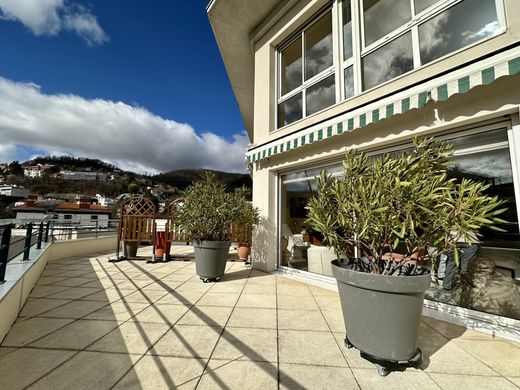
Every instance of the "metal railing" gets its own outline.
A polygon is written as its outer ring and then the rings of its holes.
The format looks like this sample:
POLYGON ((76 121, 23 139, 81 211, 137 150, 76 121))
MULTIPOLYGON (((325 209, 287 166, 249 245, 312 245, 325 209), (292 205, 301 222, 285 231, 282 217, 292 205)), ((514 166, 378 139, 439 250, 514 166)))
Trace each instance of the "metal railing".
POLYGON ((42 243, 46 243, 58 240, 66 240, 91 237, 96 238, 109 235, 113 235, 117 230, 117 221, 113 220, 108 221, 103 221, 103 226, 100 227, 99 221, 93 221, 93 224, 89 226, 82 226, 80 222, 76 221, 65 222, 51 221, 36 221, 38 222, 14 221, 11 223, 0 225, 0 284, 5 283, 5 276, 8 263, 15 258, 23 254, 22 261, 27 261, 30 257, 31 249, 34 245, 37 249, 41 249, 42 243))

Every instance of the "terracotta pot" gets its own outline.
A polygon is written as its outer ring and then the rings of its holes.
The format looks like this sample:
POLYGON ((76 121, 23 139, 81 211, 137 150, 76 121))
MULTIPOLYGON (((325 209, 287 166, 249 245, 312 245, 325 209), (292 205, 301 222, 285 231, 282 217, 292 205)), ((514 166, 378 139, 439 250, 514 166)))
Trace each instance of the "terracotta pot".
POLYGON ((237 253, 240 260, 247 260, 249 255, 251 254, 251 247, 249 243, 239 243, 237 250, 237 253))

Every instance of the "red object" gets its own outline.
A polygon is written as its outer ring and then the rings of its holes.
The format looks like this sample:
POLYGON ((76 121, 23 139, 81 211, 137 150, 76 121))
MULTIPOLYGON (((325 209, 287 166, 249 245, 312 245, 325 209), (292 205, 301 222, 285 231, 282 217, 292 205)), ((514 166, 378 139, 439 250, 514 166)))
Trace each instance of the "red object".
POLYGON ((156 232, 156 242, 155 255, 162 257, 165 253, 170 256, 171 242, 166 240, 166 232, 162 231, 163 232, 156 232))

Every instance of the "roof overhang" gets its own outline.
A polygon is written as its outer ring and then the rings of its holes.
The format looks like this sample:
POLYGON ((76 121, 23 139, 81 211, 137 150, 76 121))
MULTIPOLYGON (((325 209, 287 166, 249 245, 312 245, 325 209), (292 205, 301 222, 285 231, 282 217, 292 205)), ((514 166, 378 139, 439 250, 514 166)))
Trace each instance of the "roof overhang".
POLYGON ((212 0, 207 7, 207 11, 211 26, 215 37, 236 99, 250 139, 253 135, 254 101, 254 49, 251 42, 251 36, 253 32, 276 7, 282 2, 275 0, 252 1, 246 0, 212 0))

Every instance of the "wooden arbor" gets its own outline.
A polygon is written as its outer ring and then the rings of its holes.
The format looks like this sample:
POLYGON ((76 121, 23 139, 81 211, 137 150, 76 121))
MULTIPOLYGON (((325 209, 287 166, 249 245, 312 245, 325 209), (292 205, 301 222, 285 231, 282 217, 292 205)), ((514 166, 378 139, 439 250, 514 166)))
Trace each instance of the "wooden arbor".
POLYGON ((129 258, 137 258, 135 253, 125 253, 132 248, 137 248, 140 242, 145 241, 152 242, 153 248, 153 253, 155 253, 155 216, 156 208, 153 202, 148 198, 141 196, 132 196, 121 205, 120 216, 117 233, 117 260, 123 260, 129 258), (123 257, 119 257, 121 241, 126 246, 123 257))
POLYGON ((168 212, 167 221, 165 226, 166 236, 166 240, 171 243, 176 242, 183 242, 187 244, 193 240, 188 234, 184 233, 176 223, 176 217, 179 209, 182 207, 183 199, 179 198, 171 202, 170 203, 167 208, 167 214, 168 212))

